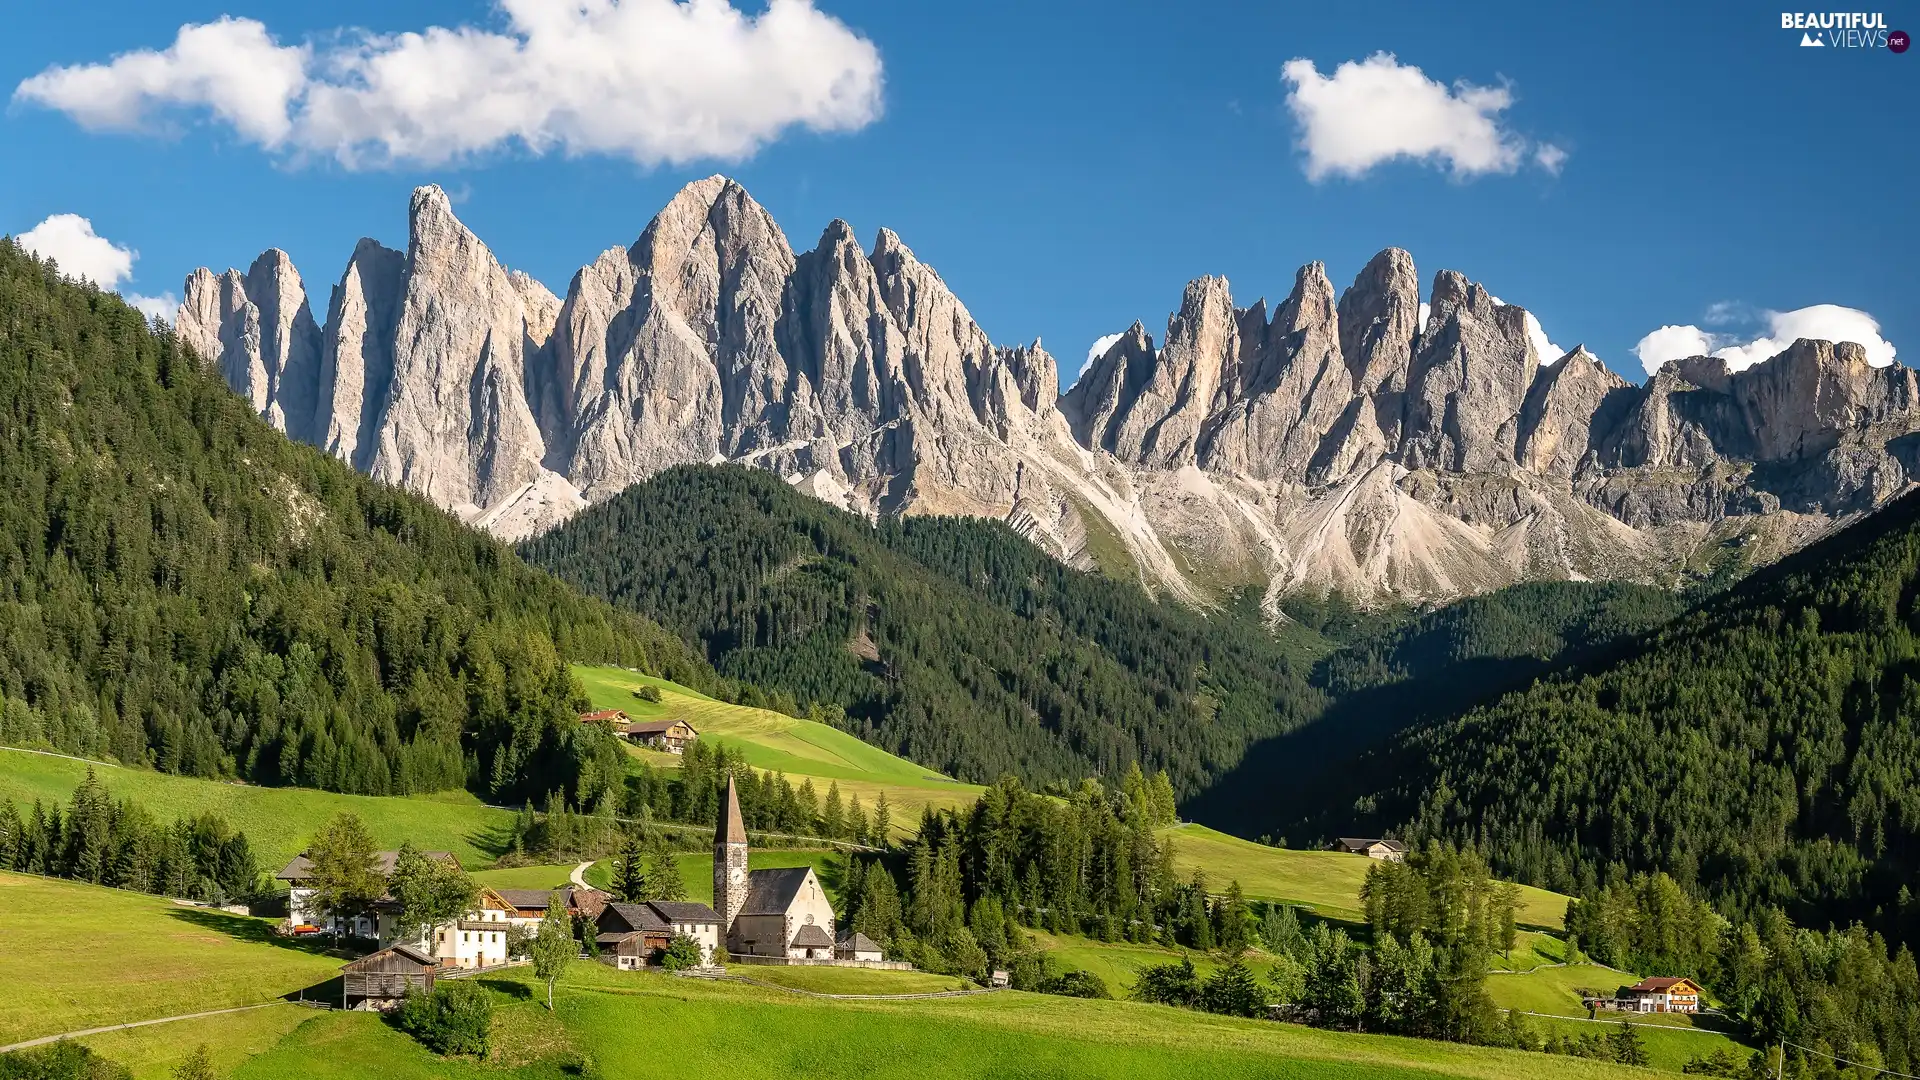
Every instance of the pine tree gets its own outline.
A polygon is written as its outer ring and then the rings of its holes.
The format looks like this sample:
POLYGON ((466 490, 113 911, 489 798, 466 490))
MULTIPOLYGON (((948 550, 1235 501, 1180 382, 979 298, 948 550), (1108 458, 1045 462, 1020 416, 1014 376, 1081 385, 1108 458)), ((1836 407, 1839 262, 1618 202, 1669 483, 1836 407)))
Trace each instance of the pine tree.
POLYGON ((623 901, 638 902, 646 899, 647 869, 643 862, 645 855, 644 845, 637 829, 624 832, 622 843, 615 865, 611 891, 623 901))
POLYGON ((846 835, 847 825, 837 781, 833 781, 830 785, 821 814, 821 830, 824 837, 830 839, 841 839, 846 835))
POLYGON ((873 845, 884 849, 892 847, 891 824, 891 812, 886 792, 882 789, 876 800, 869 842, 873 845))

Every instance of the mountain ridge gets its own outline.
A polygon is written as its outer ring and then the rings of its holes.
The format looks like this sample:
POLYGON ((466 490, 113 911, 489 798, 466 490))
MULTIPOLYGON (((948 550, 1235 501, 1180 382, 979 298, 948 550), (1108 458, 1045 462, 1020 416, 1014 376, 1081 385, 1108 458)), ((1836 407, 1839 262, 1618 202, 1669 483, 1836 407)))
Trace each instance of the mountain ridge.
POLYGON ((835 220, 802 252, 739 183, 717 175, 685 186, 627 248, 610 248, 574 276, 562 298, 498 262, 432 185, 415 192, 405 253, 363 239, 317 323, 298 273, 282 252, 268 251, 247 271, 189 276, 179 333, 274 425, 513 540, 528 537, 671 465, 731 461, 768 469, 830 504, 867 515, 958 514, 1002 519, 1070 566, 1093 567, 1092 535, 1118 538, 1148 589, 1207 605, 1236 587, 1260 586, 1270 615, 1288 593, 1338 590, 1364 603, 1447 600, 1530 579, 1622 579, 1669 585, 1717 559, 1767 562, 1910 488, 1920 456, 1920 386, 1909 368, 1872 368, 1859 345, 1805 340, 1742 372, 1706 356, 1675 361, 1637 387, 1579 347, 1558 358, 1538 355, 1525 312, 1451 269, 1433 276, 1425 321, 1413 257, 1393 247, 1374 256, 1344 291, 1309 262, 1280 304, 1237 307, 1224 277, 1190 282, 1160 341, 1136 321, 1061 392, 1056 361, 1039 345, 995 346, 940 276, 887 228, 863 251, 846 221, 835 220))

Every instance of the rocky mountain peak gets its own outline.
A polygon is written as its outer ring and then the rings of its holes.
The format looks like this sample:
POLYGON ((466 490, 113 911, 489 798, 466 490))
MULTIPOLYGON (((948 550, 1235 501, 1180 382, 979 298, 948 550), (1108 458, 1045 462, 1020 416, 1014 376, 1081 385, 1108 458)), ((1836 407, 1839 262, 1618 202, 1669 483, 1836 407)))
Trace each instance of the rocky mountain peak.
POLYGON ((995 515, 1075 565, 1090 566, 1089 536, 1117 537, 1149 584, 1203 604, 1215 583, 1266 582, 1269 595, 1337 587, 1355 598, 1441 599, 1543 575, 1670 580, 1709 543, 1746 535, 1760 555, 1791 549, 1829 521, 1869 509, 1912 484, 1920 391, 1909 368, 1871 368, 1859 346, 1805 341, 1738 373, 1717 357, 1679 359, 1636 387, 1579 346, 1559 358, 1535 356, 1525 313, 1456 271, 1433 275, 1423 331, 1419 277, 1407 251, 1380 250, 1338 294, 1320 262, 1300 266, 1282 301, 1236 307, 1226 278, 1191 280, 1159 341, 1138 320, 1108 344, 1060 395, 1058 363, 1039 343, 996 347, 942 277, 885 227, 863 251, 852 225, 833 220, 801 255, 745 188, 720 175, 686 184, 626 248, 610 248, 573 277, 564 300, 499 262, 431 184, 413 193, 405 253, 362 240, 330 295, 324 327, 315 326, 301 277, 283 252, 268 250, 245 271, 190 275, 177 332, 276 425, 511 538, 526 535, 671 464, 727 460, 775 470, 819 497, 860 513, 926 512, 995 515))

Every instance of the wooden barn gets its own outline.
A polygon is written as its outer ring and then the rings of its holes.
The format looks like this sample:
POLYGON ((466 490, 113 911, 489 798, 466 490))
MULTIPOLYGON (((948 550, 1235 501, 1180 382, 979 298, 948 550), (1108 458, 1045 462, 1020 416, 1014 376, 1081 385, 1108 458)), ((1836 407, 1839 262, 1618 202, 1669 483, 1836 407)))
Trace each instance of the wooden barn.
POLYGON ((343 1009, 384 1009, 400 1001, 410 987, 431 993, 439 965, 437 960, 418 948, 407 945, 395 945, 349 963, 343 967, 343 1009))

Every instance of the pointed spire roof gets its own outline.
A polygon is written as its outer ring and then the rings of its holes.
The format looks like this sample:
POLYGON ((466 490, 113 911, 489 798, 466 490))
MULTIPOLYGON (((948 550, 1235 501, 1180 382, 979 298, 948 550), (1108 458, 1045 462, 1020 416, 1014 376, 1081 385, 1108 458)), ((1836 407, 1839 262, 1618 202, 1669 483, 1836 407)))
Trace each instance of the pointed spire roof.
POLYGON ((736 785, 733 776, 729 773, 722 819, 718 824, 719 840, 725 843, 747 844, 747 838, 738 801, 736 785))

